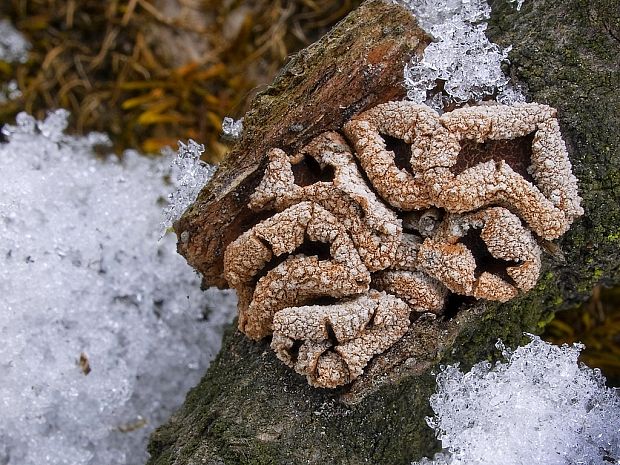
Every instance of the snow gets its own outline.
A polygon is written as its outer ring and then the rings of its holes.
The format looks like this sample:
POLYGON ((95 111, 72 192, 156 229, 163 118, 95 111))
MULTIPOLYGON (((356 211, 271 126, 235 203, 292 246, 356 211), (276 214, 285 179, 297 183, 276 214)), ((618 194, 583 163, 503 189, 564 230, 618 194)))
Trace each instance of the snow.
POLYGON ((222 129, 223 135, 231 139, 237 139, 241 137, 243 130, 243 118, 236 120, 230 117, 224 117, 222 124, 222 129))
POLYGON ((607 388, 600 372, 578 363, 577 359, 584 346, 578 345, 557 347, 531 335, 531 342, 511 353, 498 344, 507 360, 492 365, 488 362, 480 362, 467 373, 461 372, 457 365, 445 367, 437 377, 438 389, 430 400, 435 416, 426 421, 434 428, 445 451, 435 456, 434 460, 424 459, 417 465, 493 465, 497 464, 558 465, 582 464, 587 465, 620 464, 620 393, 618 389, 607 388))
POLYGON ((0 343, 0 465, 43 465, 50 464, 87 465, 142 464, 146 459, 145 445, 150 432, 183 402, 186 391, 198 382, 221 343, 221 329, 235 314, 235 297, 227 292, 201 291, 198 277, 175 251, 175 235, 168 234, 158 243, 162 205, 171 186, 164 181, 169 161, 143 157, 129 150, 120 162, 115 155, 99 156, 94 148, 108 142, 105 136, 72 137, 64 134, 67 112, 57 110, 42 122, 20 113, 16 126, 2 128, 8 142, 0 144, 0 343))
POLYGON ((0 104, 4 104, 11 100, 14 100, 22 96, 22 92, 19 89, 17 81, 13 80, 4 83, 0 83, 0 104))
MULTIPOLYGON (((178 151, 171 164, 172 175, 175 179, 176 191, 168 195, 168 205, 164 210, 164 220, 162 224, 162 235, 166 229, 171 227, 175 221, 179 219, 188 206, 192 204, 196 199, 203 186, 211 179, 217 168, 215 165, 207 164, 200 159, 205 149, 204 145, 197 143, 190 139, 188 143, 178 142, 178 151)), ((166 155, 170 156, 172 155, 169 151, 166 155)))
POLYGON ((9 63, 16 62, 26 63, 28 57, 28 52, 31 46, 21 33, 15 29, 9 21, 5 19, 0 19, 0 61, 4 61, 9 63))
MULTIPOLYGON (((18 62, 25 63, 28 59, 28 52, 31 46, 22 34, 14 28, 12 24, 7 20, 0 20, 0 62, 4 61, 8 63, 18 62)), ((21 97, 22 94, 15 79, 7 82, 0 81, 0 105, 21 97)))
POLYGON ((447 104, 452 103, 462 104, 469 101, 478 102, 499 92, 502 103, 508 104, 524 100, 522 95, 515 87, 505 92, 510 80, 502 71, 501 64, 506 61, 510 48, 502 49, 488 40, 485 33, 491 10, 486 0, 394 0, 398 3, 410 8, 420 24, 435 40, 427 46, 421 60, 415 58, 405 66, 404 77, 408 98, 418 103, 425 103, 439 111, 447 104), (443 85, 442 92, 438 83, 443 85))

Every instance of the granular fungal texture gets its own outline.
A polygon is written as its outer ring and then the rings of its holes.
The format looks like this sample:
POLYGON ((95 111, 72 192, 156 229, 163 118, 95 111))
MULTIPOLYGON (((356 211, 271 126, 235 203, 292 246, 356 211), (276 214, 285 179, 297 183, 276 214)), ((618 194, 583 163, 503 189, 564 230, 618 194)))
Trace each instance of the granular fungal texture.
POLYGON ((366 184, 344 139, 336 133, 324 133, 305 147, 291 160, 281 149, 272 149, 268 154, 269 162, 262 181, 251 197, 250 208, 255 209, 273 208, 281 211, 301 201, 313 201, 333 213, 347 230, 354 242, 366 266, 372 271, 383 269, 390 265, 394 260, 399 243, 401 226, 396 214, 383 204, 366 184), (294 170, 299 167, 303 169, 302 173, 304 177, 298 182, 304 186, 296 184, 294 170), (313 160, 318 168, 306 167, 313 160), (332 178, 328 181, 321 180, 333 172, 332 178), (319 181, 305 185, 311 177, 319 181), (311 170, 320 172, 312 174, 311 170))
POLYGON ((308 382, 314 386, 332 388, 347 383, 361 375, 368 361, 375 355, 384 351, 404 335, 408 328, 410 309, 406 303, 392 295, 372 290, 353 299, 338 304, 305 306, 286 308, 276 314, 274 318, 274 332, 271 346, 282 361, 295 369, 298 373, 306 375, 308 382))
POLYGON ((434 237, 425 239, 418 253, 420 268, 447 286, 450 290, 459 294, 503 302, 516 297, 519 291, 528 292, 536 283, 540 270, 540 249, 530 231, 524 228, 518 217, 505 208, 491 207, 475 213, 467 214, 448 214, 434 237))
POLYGON ((560 237, 583 211, 554 109, 540 104, 488 105, 461 108, 440 116, 430 107, 409 102, 388 102, 354 117, 342 129, 353 147, 337 132, 322 133, 293 155, 272 147, 262 179, 250 197, 249 208, 264 217, 227 247, 224 258, 225 278, 239 293, 239 329, 252 339, 272 338, 271 346, 281 360, 307 378, 312 386, 330 388, 346 385, 362 375, 368 362, 400 340, 421 313, 443 318, 449 293, 481 299, 505 302, 535 286, 541 269, 541 251, 536 237, 548 240, 560 237))

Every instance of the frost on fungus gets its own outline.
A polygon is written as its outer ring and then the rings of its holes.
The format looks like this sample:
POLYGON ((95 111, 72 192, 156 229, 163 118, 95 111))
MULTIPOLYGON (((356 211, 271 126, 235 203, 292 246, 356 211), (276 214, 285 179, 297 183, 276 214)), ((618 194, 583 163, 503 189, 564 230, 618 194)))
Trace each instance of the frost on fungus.
POLYGON ((332 388, 348 384, 362 376, 369 361, 390 348, 416 325, 422 314, 443 318, 449 294, 503 302, 530 290, 537 282, 541 264, 541 251, 536 238, 554 239, 565 233, 575 218, 582 214, 577 186, 553 109, 540 104, 488 105, 463 108, 440 115, 428 106, 407 102, 387 102, 358 115, 343 126, 351 147, 338 132, 324 132, 291 156, 278 148, 269 149, 266 170, 250 197, 249 207, 254 213, 254 222, 227 247, 224 256, 224 273, 228 284, 239 292, 239 329, 255 341, 271 336, 271 347, 282 361, 306 377, 312 386, 332 388))

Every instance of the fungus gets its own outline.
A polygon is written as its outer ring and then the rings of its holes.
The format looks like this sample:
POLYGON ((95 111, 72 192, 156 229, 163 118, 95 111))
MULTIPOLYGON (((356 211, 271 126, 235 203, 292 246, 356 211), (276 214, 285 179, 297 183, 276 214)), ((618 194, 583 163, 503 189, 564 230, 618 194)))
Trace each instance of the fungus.
POLYGON ((351 240, 344 228, 332 214, 317 204, 310 202, 301 202, 261 222, 242 235, 227 248, 225 254, 225 274, 228 281, 243 297, 239 306, 239 327, 247 336, 258 340, 270 334, 273 315, 282 308, 303 303, 309 299, 320 296, 342 297, 367 291, 370 280, 370 276, 351 240), (305 240, 330 244, 331 260, 321 260, 316 256, 295 255, 288 258, 258 278, 259 273, 271 259, 294 251, 303 245, 305 240), (252 299, 248 302, 247 297, 252 293, 252 299))
POLYGON ((372 290, 367 293, 354 299, 333 305, 317 305, 286 308, 278 312, 274 317, 274 331, 271 345, 279 358, 298 372, 306 376, 310 384, 319 387, 335 387, 347 383, 361 375, 368 361, 375 355, 384 351, 405 334, 409 325, 410 307, 396 296, 372 290))
POLYGON ((492 207, 476 213, 468 214, 449 214, 440 226, 437 234, 431 238, 426 239, 419 249, 418 260, 420 268, 446 285, 450 290, 459 294, 503 302, 515 297, 519 291, 528 292, 535 284, 539 275, 541 263, 540 250, 531 232, 523 227, 518 217, 506 209, 499 207, 492 207))
POLYGON ((433 206, 460 213, 498 204, 507 206, 525 220, 534 232, 545 239, 554 239, 566 232, 575 218, 583 214, 577 190, 577 182, 572 172, 565 145, 560 133, 555 110, 545 105, 533 103, 521 103, 513 105, 483 105, 458 109, 440 116, 428 107, 407 102, 388 102, 359 115, 345 125, 344 130, 351 139, 357 155, 372 184, 390 205, 407 211, 433 206), (396 152, 386 146, 382 133, 398 138, 409 148, 411 173, 396 168, 396 152), (398 183, 399 188, 390 187, 398 183))
MULTIPOLYGON (((460 149, 451 151, 449 166, 439 167, 425 172, 425 179, 438 203, 450 211, 463 212, 494 204, 507 205, 525 221, 533 231, 545 239, 555 239, 566 232, 575 218, 583 214, 577 190, 577 181, 571 171, 571 164, 555 118, 556 111, 548 106, 534 103, 521 103, 513 106, 495 105, 461 108, 442 115, 439 122, 447 129, 451 139, 458 143, 460 149), (460 173, 454 171, 465 151, 464 146, 473 140, 481 145, 482 158, 478 163, 477 157, 460 173), (489 147, 496 147, 498 141, 514 141, 513 150, 485 150, 485 144, 489 147), (513 156, 522 154, 529 151, 529 160, 513 156), (485 155, 491 155, 487 161, 485 155)), ((442 143, 431 149, 431 158, 437 152, 443 154, 446 146, 453 148, 457 145, 442 143)))
POLYGON ((536 283, 541 269, 541 252, 536 236, 548 239, 560 236, 582 212, 576 184, 553 108, 538 104, 492 105, 463 108, 439 116, 433 109, 409 102, 387 102, 357 116, 343 126, 355 150, 336 132, 324 132, 292 156, 277 147, 268 151, 268 162, 260 182, 250 196, 249 209, 270 216, 255 224, 225 248, 224 269, 227 282, 239 292, 239 329, 255 341, 271 336, 271 346, 279 358, 317 387, 333 388, 351 383, 361 376, 370 360, 400 340, 423 313, 449 319, 446 307, 450 293, 473 298, 504 302, 530 290, 536 283))
POLYGON ((418 312, 423 312, 440 313, 443 308, 448 289, 439 281, 429 275, 422 272, 396 271, 384 271, 376 274, 372 283, 374 288, 385 291, 398 297, 408 303, 412 309, 418 312))
POLYGON ((400 242, 397 247, 394 262, 390 268, 396 270, 405 270, 412 271, 418 268, 417 255, 419 247, 422 242, 421 238, 414 234, 405 233, 403 232, 401 236, 400 242))
POLYGON ((432 205, 424 182, 419 173, 410 172, 413 160, 423 158, 429 150, 433 134, 439 129, 438 114, 427 106, 404 101, 402 102, 390 102, 376 106, 345 124, 344 131, 351 140, 361 165, 373 186, 385 201, 393 207, 405 210, 428 208, 432 205))
POLYGON ((348 146, 339 134, 331 132, 323 134, 312 141, 292 160, 281 149, 273 149, 268 153, 269 161, 263 179, 251 197, 249 207, 256 210, 270 208, 281 210, 302 201, 314 201, 334 214, 349 232, 368 270, 374 271, 385 268, 392 263, 399 243, 399 234, 402 226, 395 213, 390 210, 381 202, 367 185, 359 171, 348 146), (330 166, 335 174, 332 182, 318 181, 306 186, 296 184, 292 165, 301 163, 305 156, 311 156, 320 167, 330 166))

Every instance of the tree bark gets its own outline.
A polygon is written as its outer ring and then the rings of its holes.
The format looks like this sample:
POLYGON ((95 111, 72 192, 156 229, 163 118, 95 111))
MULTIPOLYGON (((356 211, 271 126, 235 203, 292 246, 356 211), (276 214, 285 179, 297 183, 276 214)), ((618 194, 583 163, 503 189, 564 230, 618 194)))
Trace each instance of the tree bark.
MULTIPOLYGON (((375 464, 406 464, 440 448, 424 418, 432 413, 427 400, 435 389, 434 374, 440 364, 459 362, 466 369, 479 360, 496 356, 494 344, 499 337, 512 347, 523 341, 523 331, 538 333, 555 312, 582 301, 596 283, 617 284, 620 271, 620 95, 620 21, 618 8, 606 0, 528 0, 518 13, 510 3, 498 0, 492 4, 493 12, 488 33, 492 41, 504 46, 512 45, 509 72, 526 86, 531 100, 557 107, 561 126, 582 195, 585 214, 560 241, 548 247, 539 284, 527 294, 506 304, 480 303, 460 307, 456 313, 439 321, 423 321, 384 356, 370 364, 369 373, 388 373, 337 391, 316 389, 276 359, 267 342, 253 343, 232 327, 226 332, 221 352, 199 385, 190 392, 183 407, 151 436, 149 464, 375 464)), ((267 149, 275 146, 293 152, 323 131, 340 129, 350 117, 377 104, 403 97, 402 68, 413 54, 421 54, 428 39, 405 9, 376 0, 365 3, 319 42, 294 57, 266 91, 258 95, 245 119, 244 137, 176 227, 177 233, 188 231, 178 249, 201 272, 207 285, 223 285, 221 257, 225 246, 247 227, 251 215, 246 206, 248 196, 261 177, 267 149)))

